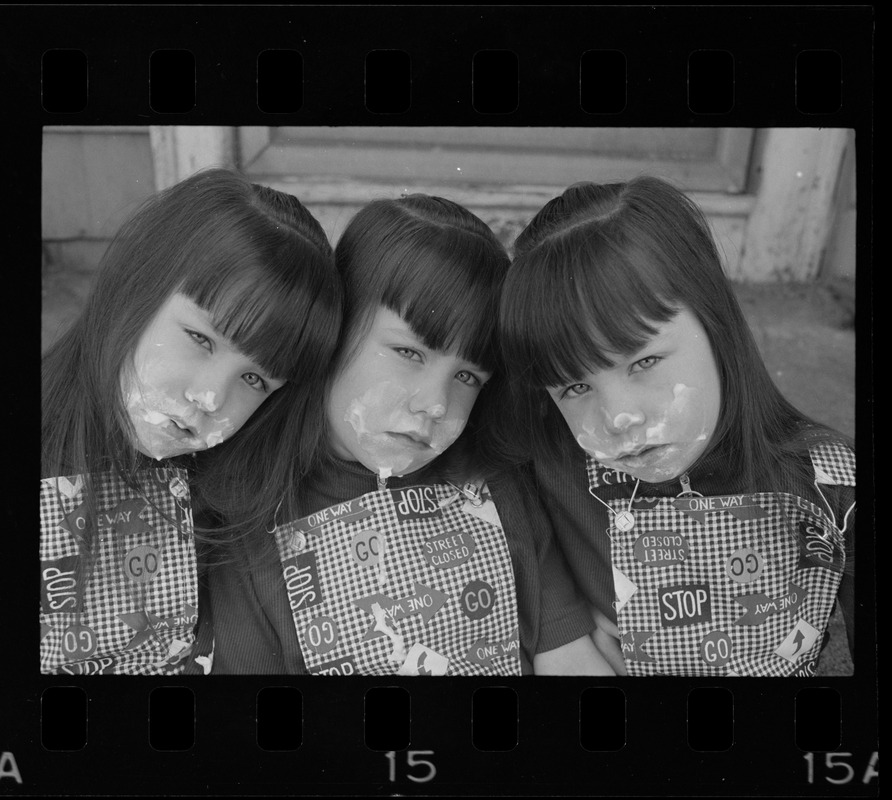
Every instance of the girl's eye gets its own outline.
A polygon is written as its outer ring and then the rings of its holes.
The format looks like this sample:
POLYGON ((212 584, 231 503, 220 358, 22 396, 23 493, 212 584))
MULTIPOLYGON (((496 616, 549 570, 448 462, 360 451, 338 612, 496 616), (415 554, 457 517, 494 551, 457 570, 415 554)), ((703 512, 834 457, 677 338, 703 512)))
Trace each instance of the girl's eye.
POLYGON ((407 360, 422 361, 421 354, 417 351, 411 348, 405 347, 393 347, 394 351, 407 360))
POLYGON ((632 365, 631 371, 633 372, 649 370, 662 360, 661 357, 655 356, 651 356, 639 360, 632 365))
POLYGON ((211 350, 212 347, 210 339, 204 335, 196 331, 188 329, 184 330, 190 338, 205 349, 211 350))
POLYGON ((483 386, 483 382, 477 376, 470 372, 465 370, 462 370, 456 374, 456 378, 461 382, 475 388, 480 388, 483 386))
POLYGON ((249 386, 259 391, 266 392, 268 387, 266 381, 261 377, 255 373, 245 373, 242 377, 249 386))
POLYGON ((588 384, 579 383, 568 386, 561 395, 562 398, 573 398, 581 396, 589 392, 591 388, 588 384))

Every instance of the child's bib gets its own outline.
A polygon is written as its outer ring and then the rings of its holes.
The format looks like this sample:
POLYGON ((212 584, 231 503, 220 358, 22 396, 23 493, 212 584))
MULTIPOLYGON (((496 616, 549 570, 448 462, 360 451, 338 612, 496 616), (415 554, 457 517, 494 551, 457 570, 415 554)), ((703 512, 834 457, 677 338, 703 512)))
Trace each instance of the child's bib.
POLYGON ((473 501, 449 485, 423 486, 377 491, 325 509, 276 529, 285 585, 303 654, 309 673, 340 675, 520 675, 519 633, 513 570, 506 542, 494 504, 485 489, 473 501))
MULTIPOLYGON (((629 530, 619 530, 613 517, 609 528, 620 644, 629 675, 813 676, 845 564, 844 542, 833 530, 826 509, 798 497, 774 492, 703 497, 693 494, 670 498, 641 497, 632 504, 636 524, 629 530)), ((854 455, 845 449, 823 448, 812 456, 819 479, 834 474, 834 483, 854 486, 854 455)), ((599 488, 601 465, 588 458, 587 471, 592 492, 599 488)), ((608 501, 614 512, 626 511, 629 499, 608 501)))
POLYGON ((41 479, 40 497, 41 645, 41 671, 45 673, 92 674, 171 674, 181 672, 192 646, 197 615, 197 577, 187 472, 181 469, 157 468, 136 473, 143 495, 129 487, 116 475, 107 472, 93 477, 94 513, 93 568, 86 577, 81 614, 77 614, 77 561, 82 558, 74 532, 86 528, 83 475, 41 479))

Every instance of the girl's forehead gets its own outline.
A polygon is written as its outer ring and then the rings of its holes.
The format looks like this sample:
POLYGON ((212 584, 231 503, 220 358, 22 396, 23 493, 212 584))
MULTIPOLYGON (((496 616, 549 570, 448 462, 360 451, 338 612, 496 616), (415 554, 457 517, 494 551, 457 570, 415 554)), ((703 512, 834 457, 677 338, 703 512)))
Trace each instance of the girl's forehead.
POLYGON ((425 337, 410 324, 402 315, 383 305, 379 305, 371 320, 368 332, 365 338, 366 342, 372 337, 392 335, 411 340, 418 345, 442 355, 451 356, 466 363, 480 371, 486 371, 483 366, 461 355, 460 350, 456 345, 444 350, 430 345, 426 342, 425 337))

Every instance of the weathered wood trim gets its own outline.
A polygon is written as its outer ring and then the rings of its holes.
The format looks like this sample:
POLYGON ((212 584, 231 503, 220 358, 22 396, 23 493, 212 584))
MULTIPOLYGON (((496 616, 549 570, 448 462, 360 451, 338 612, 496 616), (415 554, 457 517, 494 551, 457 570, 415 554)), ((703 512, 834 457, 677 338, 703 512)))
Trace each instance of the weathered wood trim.
POLYGON ((149 130, 152 147, 156 190, 161 190, 173 185, 199 170, 214 166, 232 168, 236 165, 234 128, 214 126, 150 126, 149 130))
POLYGON ((727 184, 723 187, 718 187, 725 191, 733 193, 739 193, 746 190, 746 178, 748 172, 755 130, 747 128, 722 128, 719 132, 719 141, 717 151, 718 162, 724 167, 727 177, 727 184))
POLYGON ((848 134, 846 129, 797 129, 767 129, 761 163, 757 167, 756 201, 746 229, 740 263, 741 276, 750 281, 808 281, 817 277, 836 211, 834 201, 848 134))
POLYGON ((254 161, 270 146, 271 136, 270 127, 253 126, 238 127, 237 161, 240 169, 247 171, 252 168, 254 161))
MULTIPOLYGON (((278 177, 259 181, 273 188, 292 194, 305 203, 350 206, 366 203, 378 198, 392 198, 413 192, 443 195, 456 202, 480 208, 511 208, 536 211, 546 202, 560 194, 567 187, 558 184, 544 185, 505 185, 445 186, 441 183, 397 183, 341 179, 278 177)), ((729 195, 707 192, 694 192, 688 194, 708 215, 729 216, 746 216, 752 211, 755 201, 753 195, 729 195)))

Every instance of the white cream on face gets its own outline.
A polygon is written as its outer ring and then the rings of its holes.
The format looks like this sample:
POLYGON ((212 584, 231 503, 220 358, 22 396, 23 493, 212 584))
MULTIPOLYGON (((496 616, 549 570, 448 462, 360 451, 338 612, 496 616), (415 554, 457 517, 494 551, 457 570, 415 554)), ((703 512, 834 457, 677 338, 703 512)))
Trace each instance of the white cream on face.
POLYGON ((617 365, 602 372, 588 375, 579 384, 584 387, 567 394, 552 388, 552 396, 580 446, 604 465, 649 482, 659 482, 675 478, 691 466, 707 447, 718 422, 721 397, 719 377, 705 332, 692 314, 683 307, 675 318, 658 326, 658 335, 636 355, 618 359, 617 365))
POLYGON ((153 458, 159 460, 190 452, 208 449, 221 443, 235 432, 235 427, 228 418, 213 418, 199 410, 195 404, 179 400, 162 390, 148 386, 138 373, 125 381, 122 387, 126 407, 135 430, 141 451, 153 458), (182 426, 192 429, 194 435, 184 431, 174 421, 175 418, 182 426))
POLYGON ((410 466, 413 460, 413 455, 405 451, 406 444, 389 435, 386 431, 395 430, 400 423, 398 412, 408 393, 400 387, 391 384, 383 383, 369 389, 362 397, 354 399, 348 408, 345 419, 355 432, 358 443, 381 477, 385 479, 392 474, 400 474, 410 466))
POLYGON ((688 455, 707 439, 710 425, 704 409, 697 402, 698 389, 677 383, 673 388, 673 397, 667 406, 658 412, 658 417, 651 426, 630 428, 628 436, 614 436, 602 425, 583 425, 583 432, 576 437, 579 445, 601 462, 652 482, 667 480, 677 476, 689 466, 688 455), (631 455, 645 448, 664 445, 660 451, 638 457, 631 455))
POLYGON ((659 415, 648 428, 640 428, 646 417, 640 412, 632 413, 622 412, 614 417, 611 431, 603 421, 607 416, 606 409, 601 408, 595 420, 583 422, 582 431, 576 438, 579 445, 600 460, 608 460, 624 456, 648 446, 662 444, 680 435, 687 436, 692 421, 688 418, 689 404, 697 390, 677 383, 672 390, 672 400, 663 408, 658 411, 659 415), (627 435, 617 434, 616 431, 628 431, 627 435))
POLYGON ((175 292, 160 308, 137 343, 130 364, 121 371, 120 382, 123 401, 133 428, 133 446, 142 453, 159 460, 216 446, 236 433, 263 401, 284 382, 263 377, 263 370, 216 331, 208 313, 184 295, 175 292))
MULTIPOLYGON (((432 422, 410 410, 410 402, 415 395, 405 387, 385 380, 374 385, 349 404, 344 419, 354 431, 358 445, 364 452, 370 465, 384 480, 391 475, 400 475, 416 470, 443 452, 458 438, 464 427, 464 420, 455 419, 432 422), (406 438, 409 433, 422 441, 414 442, 406 438)), ((428 410, 428 417, 443 418, 446 409, 435 406, 428 410)))
POLYGON ((330 428, 330 443, 336 456, 358 462, 379 476, 379 484, 390 475, 404 476, 421 469, 450 447, 461 434, 488 373, 452 351, 435 350, 425 345, 399 315, 382 306, 376 312, 349 360, 339 371, 328 396, 326 413, 330 428))
POLYGON ((208 390, 203 392, 198 392, 193 395, 190 391, 186 391, 185 396, 187 400, 198 403, 199 407, 208 412, 213 412, 217 410, 215 402, 216 392, 208 390))

